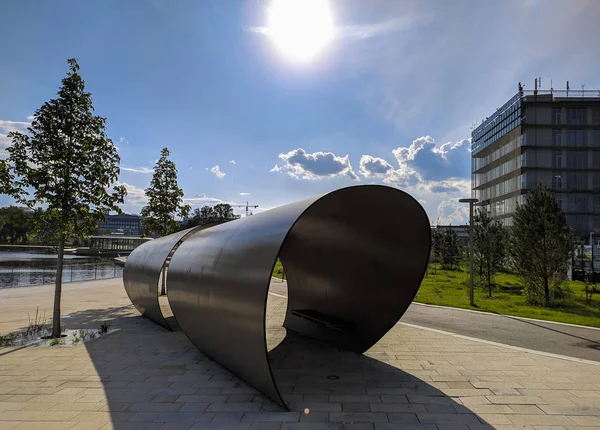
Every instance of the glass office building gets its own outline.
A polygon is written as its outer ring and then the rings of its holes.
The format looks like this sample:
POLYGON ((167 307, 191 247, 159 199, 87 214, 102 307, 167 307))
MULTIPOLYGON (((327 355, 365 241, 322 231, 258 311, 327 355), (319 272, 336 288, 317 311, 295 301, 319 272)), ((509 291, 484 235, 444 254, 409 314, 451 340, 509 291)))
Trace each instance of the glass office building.
POLYGON ((472 197, 479 199, 478 206, 485 209, 493 217, 510 226, 518 203, 525 204, 527 192, 542 184, 551 188, 560 207, 566 212, 568 223, 583 236, 593 232, 600 235, 600 91, 546 90, 523 91, 520 87, 519 92, 475 129, 472 134, 472 197))
POLYGON ((138 236, 142 235, 144 231, 142 224, 143 219, 140 215, 122 214, 111 215, 105 214, 105 222, 98 222, 98 227, 96 231, 97 234, 114 234, 114 233, 138 236))

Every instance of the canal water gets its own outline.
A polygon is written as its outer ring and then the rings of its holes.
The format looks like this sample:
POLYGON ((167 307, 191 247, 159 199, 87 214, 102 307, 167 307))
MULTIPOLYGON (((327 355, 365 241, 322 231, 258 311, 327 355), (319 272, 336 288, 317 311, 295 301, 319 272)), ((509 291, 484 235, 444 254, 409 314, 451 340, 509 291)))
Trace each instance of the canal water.
MULTIPOLYGON (((31 251, 0 251, 0 288, 8 288, 34 285, 53 284, 55 281, 58 258, 56 254, 31 251)), ((88 257, 65 255, 62 279, 64 283, 98 279, 105 279, 122 276, 123 266, 108 258, 88 257)))

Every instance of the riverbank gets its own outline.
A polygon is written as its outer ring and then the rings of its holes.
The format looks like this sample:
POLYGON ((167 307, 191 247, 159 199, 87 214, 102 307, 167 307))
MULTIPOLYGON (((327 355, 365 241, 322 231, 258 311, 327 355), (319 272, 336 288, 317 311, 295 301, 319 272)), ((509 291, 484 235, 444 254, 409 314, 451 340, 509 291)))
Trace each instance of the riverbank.
MULTIPOLYGON (((21 287, 35 285, 45 285, 54 283, 58 264, 58 255, 50 253, 41 253, 37 251, 0 251, 0 289, 21 287)), ((123 264, 109 258, 87 257, 71 255, 65 255, 62 279, 64 283, 87 281, 92 280, 114 278, 122 276, 123 264)))

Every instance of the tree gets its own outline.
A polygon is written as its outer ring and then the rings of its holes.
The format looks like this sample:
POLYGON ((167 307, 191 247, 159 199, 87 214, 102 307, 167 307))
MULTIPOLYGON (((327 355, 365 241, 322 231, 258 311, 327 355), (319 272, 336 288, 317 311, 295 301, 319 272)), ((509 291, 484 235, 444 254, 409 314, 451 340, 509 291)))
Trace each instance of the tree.
POLYGON ((460 261, 461 251, 456 232, 453 228, 446 228, 445 232, 441 234, 441 242, 439 246, 439 250, 442 262, 442 267, 446 269, 452 270, 456 269, 460 261))
POLYGON ((441 255, 442 246, 443 238, 443 234, 440 229, 439 224, 435 226, 437 227, 431 229, 431 250, 433 258, 432 258, 434 269, 434 273, 436 273, 437 268, 436 264, 441 255))
POLYGON ((12 196, 17 201, 31 207, 37 204, 45 204, 47 208, 36 217, 35 230, 51 234, 58 243, 58 262, 56 274, 52 334, 55 338, 61 336, 60 314, 63 262, 65 239, 74 232, 93 232, 106 210, 120 211, 119 204, 123 203, 126 192, 124 186, 114 186, 120 173, 117 149, 105 133, 106 119, 93 114, 92 95, 85 91, 85 82, 79 74, 79 65, 75 59, 68 59, 69 71, 63 80, 57 98, 44 103, 36 112, 27 134, 12 132, 8 135, 12 140, 12 144, 7 150, 9 154, 8 159, 0 161, 0 192, 12 196))
POLYGON ((186 218, 191 206, 183 204, 184 191, 178 186, 177 177, 177 171, 175 163, 168 159, 170 152, 166 147, 162 149, 160 158, 156 163, 150 187, 145 190, 145 193, 148 198, 148 205, 142 208, 141 214, 144 218, 142 224, 147 234, 153 232, 160 236, 164 236, 176 232, 179 228, 179 224, 175 218, 176 216, 186 218))
POLYGON ((189 228, 217 222, 224 222, 234 220, 240 218, 240 215, 235 214, 231 205, 223 203, 212 206, 205 206, 200 209, 198 207, 193 211, 192 216, 185 225, 184 228, 189 228))
POLYGON ((8 206, 10 207, 0 208, 0 242, 13 244, 20 243, 27 243, 28 239, 27 235, 32 226, 32 216, 26 212, 23 208, 15 206, 8 206))
MULTIPOLYGON (((141 214, 144 218, 142 224, 147 234, 153 232, 160 236, 164 236, 170 234, 179 230, 180 225, 175 219, 176 215, 183 218, 187 217, 190 210, 190 206, 183 203, 184 191, 178 186, 177 177, 177 171, 175 163, 169 159, 170 152, 166 146, 161 151, 161 157, 156 163, 150 187, 145 190, 145 193, 148 197, 148 205, 142 208, 141 214)), ((161 295, 166 295, 166 266, 162 272, 161 295)))
POLYGON ((500 222, 493 220, 488 216, 487 212, 480 209, 474 217, 474 225, 472 230, 473 240, 474 255, 477 265, 480 279, 485 280, 485 284, 487 288, 489 297, 492 297, 492 290, 493 278, 501 264, 505 256, 506 238, 506 234, 503 226, 500 222))
POLYGON ((510 253, 513 258, 516 271, 524 283, 526 296, 529 302, 546 306, 552 302, 555 293, 560 292, 561 287, 567 277, 567 270, 572 257, 575 244, 573 234, 566 221, 566 217, 557 204, 551 191, 546 186, 541 186, 526 195, 528 202, 524 205, 518 205, 513 221, 512 233, 510 241, 510 253))

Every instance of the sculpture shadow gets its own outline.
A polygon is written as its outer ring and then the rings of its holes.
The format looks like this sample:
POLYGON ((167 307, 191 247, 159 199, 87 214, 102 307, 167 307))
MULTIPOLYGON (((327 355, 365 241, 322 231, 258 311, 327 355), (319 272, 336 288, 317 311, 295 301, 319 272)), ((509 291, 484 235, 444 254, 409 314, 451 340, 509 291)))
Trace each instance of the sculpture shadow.
MULTIPOLYGON (((399 428, 410 425, 425 429, 434 429, 439 420, 463 428, 482 425, 482 419, 426 381, 375 358, 383 355, 374 349, 363 355, 341 349, 320 341, 304 337, 290 331, 284 334, 283 340, 270 351, 269 358, 277 384, 290 410, 286 411, 196 349, 180 330, 169 331, 140 316, 122 315, 113 320, 113 326, 122 330, 84 345, 96 370, 78 386, 103 391, 105 400, 92 409, 96 415, 104 412, 114 429, 157 429, 166 424, 205 429, 250 429, 253 422, 270 419, 272 428, 279 428, 289 421, 329 423, 327 428, 342 429, 344 423, 387 423, 382 428, 399 428)), ((98 402, 99 392, 81 400, 98 402)), ((82 321, 92 321, 93 317, 82 314, 82 321)), ((117 314, 117 308, 106 314, 117 314)))
POLYGON ((291 411, 300 413, 302 421, 342 423, 364 422, 389 423, 390 428, 409 426, 434 429, 436 424, 450 424, 459 428, 470 426, 483 426, 486 422, 460 403, 422 379, 383 361, 384 357, 396 359, 382 352, 368 351, 365 355, 345 350, 327 343, 288 331, 281 343, 269 352, 269 360, 276 383, 283 398, 291 411))

